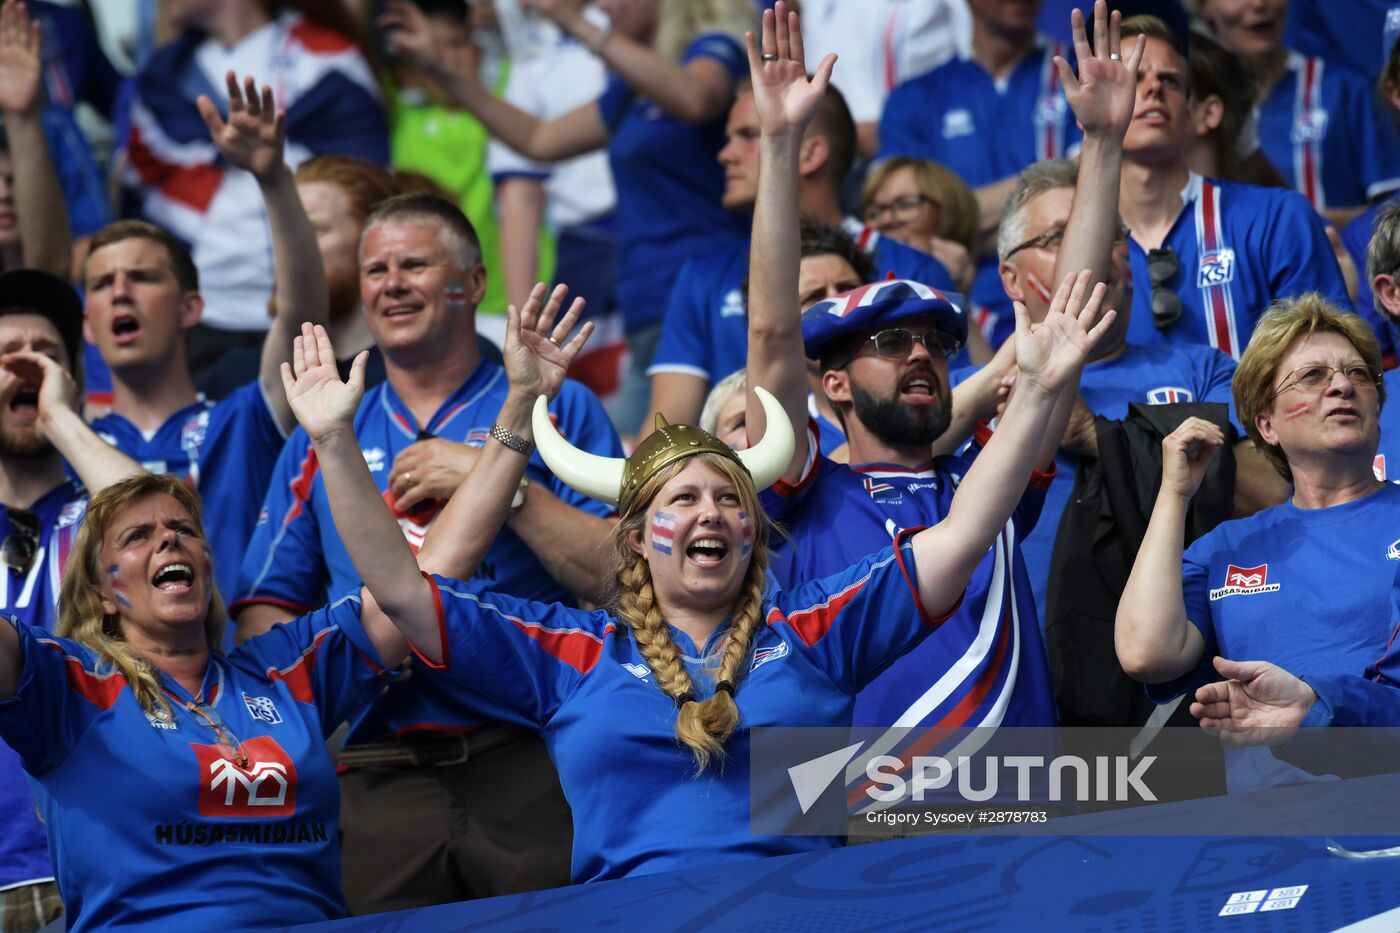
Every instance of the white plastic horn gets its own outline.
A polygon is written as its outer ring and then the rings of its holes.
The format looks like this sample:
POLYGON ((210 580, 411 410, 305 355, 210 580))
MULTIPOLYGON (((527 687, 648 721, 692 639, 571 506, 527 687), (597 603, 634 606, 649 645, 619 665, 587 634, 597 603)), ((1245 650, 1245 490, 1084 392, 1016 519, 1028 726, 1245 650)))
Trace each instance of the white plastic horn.
MULTIPOLYGON (((626 471, 626 460, 600 456, 580 450, 561 436, 549 418, 547 398, 542 395, 537 398, 532 414, 532 425, 538 450, 547 467, 561 480, 578 492, 613 506, 619 503, 626 471)), ((767 426, 764 436, 755 447, 734 453, 750 474, 757 490, 765 489, 785 473, 792 459, 795 443, 793 427, 782 406, 771 393, 760 387, 754 387, 764 411, 767 426)))
POLYGON ((756 386, 752 389, 760 401, 764 411, 766 426, 764 435, 756 446, 735 453, 750 473, 756 490, 762 491, 782 477, 791 463, 795 447, 794 428, 781 404, 772 394, 762 387, 756 386))
POLYGON ((539 395, 532 413, 532 424, 536 446, 545 464, 560 480, 579 492, 611 506, 618 505, 626 460, 595 455, 579 449, 563 438, 555 428, 549 417, 547 396, 539 395))

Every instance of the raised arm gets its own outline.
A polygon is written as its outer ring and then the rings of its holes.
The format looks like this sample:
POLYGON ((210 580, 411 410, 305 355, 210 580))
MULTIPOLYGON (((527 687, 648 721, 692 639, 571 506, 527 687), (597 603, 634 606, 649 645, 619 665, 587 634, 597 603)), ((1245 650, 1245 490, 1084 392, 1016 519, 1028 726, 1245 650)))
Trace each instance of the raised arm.
POLYGON ((571 340, 569 336, 583 308, 583 300, 576 299, 561 319, 557 316, 567 296, 567 288, 559 284, 545 301, 545 285, 537 283, 523 309, 508 308, 507 330, 503 358, 511 384, 495 425, 503 430, 510 443, 503 443, 493 427, 492 439, 481 451, 476 464, 431 527, 417 558, 422 570, 464 580, 471 577, 509 515, 510 505, 523 475, 533 443, 531 413, 538 396, 553 398, 562 386, 569 363, 577 356, 593 329, 592 322, 585 323, 571 340))
POLYGON ((440 644, 434 596, 422 579, 413 554, 375 484, 355 436, 353 420, 363 393, 367 350, 356 357, 347 382, 339 378, 333 346, 323 326, 306 324, 294 340, 291 363, 283 363, 280 375, 287 401, 312 443, 324 481, 336 529, 368 594, 361 614, 364 628, 382 659, 391 666, 406 655, 406 639, 421 647, 440 644))
POLYGON ((523 0, 522 7, 533 8, 553 20, 561 30, 577 39, 596 54, 640 95, 655 103, 670 116, 691 123, 706 123, 725 115, 733 96, 733 82, 727 69, 715 59, 703 57, 683 65, 622 33, 600 27, 582 16, 580 0, 523 0))
POLYGON ((378 22, 379 27, 390 30, 389 46, 392 54, 412 62, 426 73, 460 106, 469 111, 495 136, 522 155, 537 161, 557 161, 600 148, 607 144, 608 132, 596 103, 585 104, 548 121, 541 120, 497 97, 479 80, 479 52, 472 48, 465 51, 448 49, 433 31, 427 18, 417 6, 407 0, 391 0, 378 22))
POLYGON ((236 75, 230 71, 226 76, 230 115, 225 122, 210 98, 202 95, 196 104, 222 157, 228 164, 250 172, 257 181, 268 217, 274 256, 275 279, 274 304, 277 310, 263 344, 259 374, 262 389, 284 433, 296 425, 281 384, 280 367, 292 359, 292 345, 303 322, 322 325, 329 317, 329 298, 327 281, 314 230, 297 193, 292 171, 284 162, 286 113, 276 107, 271 87, 265 84, 259 95, 254 77, 248 76, 241 92, 236 75))
POLYGON ((38 429, 72 468, 89 492, 94 494, 122 479, 145 472, 138 463, 99 437, 79 414, 82 403, 78 386, 66 369, 53 359, 41 353, 24 351, 9 353, 0 358, 0 392, 12 379, 38 386, 38 429))
POLYGON ((72 278, 72 242, 65 201, 43 128, 41 116, 42 99, 41 80, 42 56, 41 27, 37 19, 31 22, 23 2, 7 0, 0 7, 0 114, 8 140, 14 177, 13 186, 17 224, 21 235, 21 261, 24 266, 48 271, 68 281, 72 278))
POLYGON ((1121 224, 1118 205, 1124 136, 1132 119, 1136 101, 1137 70, 1144 50, 1141 36, 1123 61, 1120 55, 1120 14, 1115 11, 1110 17, 1105 0, 1096 0, 1094 11, 1094 46, 1088 44, 1083 14, 1077 8, 1071 14, 1075 53, 1080 71, 1077 77, 1063 57, 1054 58, 1068 101, 1083 130, 1075 197, 1055 264, 1056 279, 1088 268, 1095 283, 1108 281, 1112 252, 1121 224))
POLYGON ((924 607, 938 615, 952 606, 966 587, 972 573, 1010 517, 1025 490, 1051 414, 1062 394, 1077 381, 1078 373, 1094 345, 1115 319, 1114 311, 1099 312, 1105 289, 1100 284, 1085 302, 1083 298, 1088 275, 1080 275, 1078 282, 1063 281, 1041 326, 1032 333, 1025 305, 1015 303, 1018 382, 997 430, 966 474, 943 521, 913 537, 919 592, 924 607))
POLYGON ((755 104, 760 124, 760 177, 754 216, 750 262, 747 365, 749 374, 745 421, 752 444, 762 437, 767 423, 753 388, 761 385, 780 401, 797 434, 794 455, 784 479, 796 482, 807 459, 807 384, 798 295, 800 236, 798 201, 798 160, 803 133, 824 94, 837 58, 834 53, 825 56, 811 80, 807 77, 798 15, 780 0, 775 11, 763 12, 761 50, 752 34, 746 37, 755 104))
POLYGON ((1163 440, 1162 480, 1149 523, 1118 607, 1114 637, 1119 661, 1127 675, 1146 683, 1166 683, 1192 670, 1204 652, 1205 642, 1199 630, 1188 621, 1183 594, 1183 546, 1189 501, 1201 484, 1208 465, 1224 443, 1224 436, 1218 426, 1199 418, 1189 418, 1163 440))

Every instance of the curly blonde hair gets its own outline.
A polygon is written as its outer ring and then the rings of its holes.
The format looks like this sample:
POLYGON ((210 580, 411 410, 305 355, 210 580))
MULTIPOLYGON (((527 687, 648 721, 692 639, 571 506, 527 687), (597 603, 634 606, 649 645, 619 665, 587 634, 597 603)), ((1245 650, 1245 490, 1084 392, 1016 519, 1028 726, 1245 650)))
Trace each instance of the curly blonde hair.
MULTIPOLYGON (((150 494, 166 494, 177 500, 186 510, 196 527, 203 529, 199 496, 182 480, 174 476, 143 474, 117 482, 93 496, 87 507, 85 520, 77 535, 62 579, 56 634, 92 649, 102 660, 126 679, 144 711, 154 715, 171 713, 155 669, 125 642, 116 617, 105 614, 102 608, 100 554, 105 535, 118 515, 133 502, 150 494)), ((204 624, 205 638, 211 653, 220 653, 227 616, 219 594, 215 588, 204 624)))
MULTIPOLYGON (((656 598, 648 562, 628 544, 630 532, 643 530, 649 504, 664 484, 688 465, 690 457, 673 463, 650 477, 637 492, 632 510, 623 516, 614 534, 614 577, 610 611, 629 626, 658 686, 678 704, 676 738, 694 754, 697 776, 725 757, 724 746, 738 725, 740 713, 733 694, 725 689, 717 689, 712 697, 702 701, 695 698, 693 682, 669 633, 656 598)), ((767 543, 771 528, 746 470, 734 460, 712 453, 694 455, 733 482, 744 510, 754 519, 754 537, 750 562, 739 594, 732 608, 729 627, 714 678, 717 685, 727 684, 737 692, 754 634, 762 619, 762 604, 767 566, 767 543)))

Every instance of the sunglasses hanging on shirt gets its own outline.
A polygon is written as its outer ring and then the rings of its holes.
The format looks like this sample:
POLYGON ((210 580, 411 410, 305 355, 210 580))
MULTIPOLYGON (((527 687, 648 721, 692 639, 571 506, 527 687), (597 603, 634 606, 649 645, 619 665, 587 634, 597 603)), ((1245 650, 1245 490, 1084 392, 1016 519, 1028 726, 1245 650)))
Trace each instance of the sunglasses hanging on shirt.
POLYGON ((0 557, 11 570, 21 575, 26 574, 32 565, 38 550, 40 523, 36 512, 24 509, 7 509, 6 513, 8 533, 0 549, 0 557))

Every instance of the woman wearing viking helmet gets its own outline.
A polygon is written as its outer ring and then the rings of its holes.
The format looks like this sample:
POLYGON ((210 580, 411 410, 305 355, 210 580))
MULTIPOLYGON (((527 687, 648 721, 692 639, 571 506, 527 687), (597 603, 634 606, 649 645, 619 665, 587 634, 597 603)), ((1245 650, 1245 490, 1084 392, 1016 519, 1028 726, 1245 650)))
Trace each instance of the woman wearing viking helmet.
MULTIPOLYGON (((576 451, 551 425, 545 407, 591 327, 570 338, 582 302, 557 319, 566 291, 537 285, 521 313, 510 308, 504 357, 512 385, 477 465, 435 523, 416 561, 375 489, 351 428, 362 387, 340 382, 325 334, 298 342, 287 395, 316 448, 337 525, 372 600, 407 637, 424 663, 445 668, 471 685, 494 715, 540 729, 556 764, 575 819, 573 875, 579 882, 669 870, 712 862, 838 846, 835 837, 753 835, 750 829, 749 731, 764 726, 850 726, 853 697, 868 680, 930 633, 956 605, 974 567, 1008 519, 1028 479, 1052 407, 1113 315, 1091 329, 1099 303, 1062 294, 1042 326, 1031 334, 1023 308, 1018 316, 1018 387, 995 435, 964 478, 948 517, 936 527, 905 532, 890 546, 832 577, 778 592, 766 575, 769 526, 756 493, 783 475, 793 451, 792 427, 778 401, 760 388, 767 430, 755 446, 739 453, 697 427, 661 424, 625 462, 576 451), (504 521, 534 442, 548 465, 566 484, 617 506, 615 595, 607 609, 592 612, 493 594, 473 595, 455 582, 470 577, 504 521)), ((793 106, 810 111, 831 76, 832 55, 813 78, 792 83, 793 106)), ((788 44, 784 24, 780 55, 801 69, 801 43, 788 44)), ((773 20, 765 14, 765 47, 774 48, 773 20)), ((750 36, 750 63, 759 57, 750 36)))

